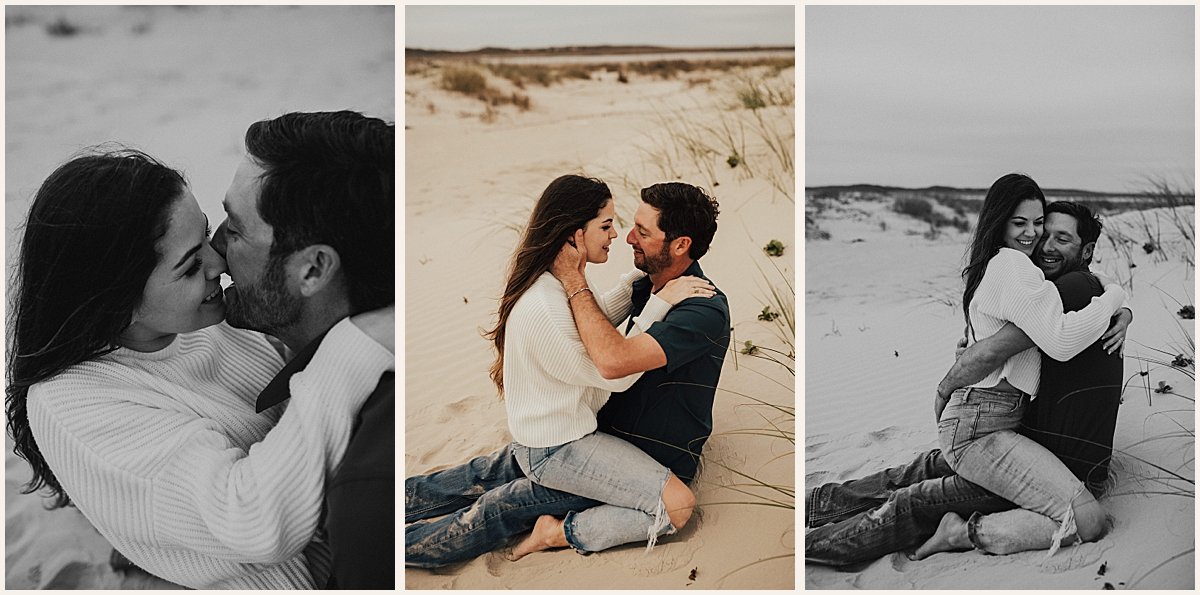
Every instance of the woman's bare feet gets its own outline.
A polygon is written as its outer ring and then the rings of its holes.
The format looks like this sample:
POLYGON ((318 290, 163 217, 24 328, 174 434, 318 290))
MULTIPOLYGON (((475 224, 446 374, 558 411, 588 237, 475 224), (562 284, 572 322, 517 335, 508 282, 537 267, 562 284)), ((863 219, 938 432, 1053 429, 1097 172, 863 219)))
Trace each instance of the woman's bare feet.
POLYGON ((939 552, 956 551, 966 551, 974 548, 968 536, 967 523, 956 513, 948 512, 942 518, 934 535, 919 547, 910 559, 921 560, 939 552))
POLYGON ((538 518, 531 533, 516 546, 508 556, 509 561, 516 561, 528 554, 552 548, 568 547, 563 526, 564 521, 549 515, 543 515, 538 518))

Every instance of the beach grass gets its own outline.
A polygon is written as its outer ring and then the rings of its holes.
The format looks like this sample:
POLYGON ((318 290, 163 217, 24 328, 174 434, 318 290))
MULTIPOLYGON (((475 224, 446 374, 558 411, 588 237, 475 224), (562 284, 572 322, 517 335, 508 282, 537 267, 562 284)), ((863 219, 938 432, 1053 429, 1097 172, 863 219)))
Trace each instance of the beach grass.
MULTIPOLYGON (((1156 337, 1155 344, 1134 344, 1126 357, 1136 362, 1137 368, 1127 381, 1123 393, 1143 394, 1148 406, 1157 407, 1147 420, 1159 421, 1162 428, 1131 444, 1114 448, 1115 490, 1104 497, 1143 497, 1155 495, 1195 499, 1195 334, 1194 321, 1193 295, 1174 296, 1155 281, 1149 285, 1162 294, 1161 305, 1177 324, 1167 335, 1156 337), (1144 446, 1153 446, 1152 454, 1138 454, 1144 446)), ((1118 255, 1118 267, 1128 272, 1127 286, 1132 290, 1137 267, 1134 259, 1138 244, 1155 248, 1141 251, 1155 262, 1165 263, 1172 260, 1182 264, 1188 278, 1194 279, 1194 192, 1182 190, 1161 180, 1150 180, 1145 202, 1130 225, 1111 226, 1116 239, 1111 242, 1118 255)), ((1194 556, 1195 547, 1176 552, 1164 552, 1154 565, 1128 578, 1126 588, 1131 588, 1180 560, 1194 556)))
POLYGON ((676 179, 691 173, 702 175, 714 187, 719 186, 721 176, 718 171, 734 170, 738 179, 760 178, 769 183, 775 195, 781 195, 794 203, 794 183, 795 177, 793 111, 792 105, 775 105, 768 107, 738 111, 722 111, 714 118, 698 119, 692 115, 701 110, 680 108, 656 112, 660 132, 649 136, 646 144, 638 145, 648 162, 654 165, 663 176, 676 179))
POLYGON ((482 72, 475 68, 464 66, 452 66, 441 69, 441 80, 442 88, 450 91, 467 95, 476 95, 483 92, 487 86, 487 82, 482 72))

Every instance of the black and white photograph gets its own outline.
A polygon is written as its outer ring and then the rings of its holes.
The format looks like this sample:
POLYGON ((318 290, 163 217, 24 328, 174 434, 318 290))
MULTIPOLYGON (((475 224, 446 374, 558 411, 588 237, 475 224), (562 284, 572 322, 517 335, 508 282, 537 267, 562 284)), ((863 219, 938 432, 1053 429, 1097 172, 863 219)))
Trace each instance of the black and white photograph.
POLYGON ((1195 588, 1195 196, 1195 7, 1185 6, 825 6, 805 10, 804 327, 804 586, 808 589, 1190 589, 1195 588))
POLYGON ((6 321, 5 589, 391 589, 395 588, 395 255, 396 247, 395 6, 12 6, 5 11, 5 207, 6 321))

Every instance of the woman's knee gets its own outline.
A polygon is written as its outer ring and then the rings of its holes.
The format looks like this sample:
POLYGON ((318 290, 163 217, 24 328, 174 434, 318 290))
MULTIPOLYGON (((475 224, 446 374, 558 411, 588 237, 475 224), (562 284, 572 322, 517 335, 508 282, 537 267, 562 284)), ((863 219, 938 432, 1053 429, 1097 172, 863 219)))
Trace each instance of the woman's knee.
POLYGON ((1076 526, 1076 534, 1082 542, 1089 542, 1097 540, 1104 534, 1107 524, 1107 516, 1102 507, 1089 492, 1084 491, 1073 503, 1073 507, 1076 526))
POLYGON ((680 480, 671 472, 663 489, 662 498, 669 518, 673 526, 677 529, 682 528, 691 517, 695 503, 695 498, 689 487, 680 480))

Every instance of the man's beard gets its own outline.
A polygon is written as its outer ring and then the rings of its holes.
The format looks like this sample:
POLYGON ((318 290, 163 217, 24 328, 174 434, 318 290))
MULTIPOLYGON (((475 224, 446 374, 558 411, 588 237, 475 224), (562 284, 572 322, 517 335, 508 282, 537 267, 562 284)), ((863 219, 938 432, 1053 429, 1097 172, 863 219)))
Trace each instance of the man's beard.
POLYGON ((670 243, 665 241, 661 250, 657 255, 651 256, 649 253, 643 252, 643 258, 640 266, 635 259, 635 267, 642 271, 652 275, 660 272, 670 267, 673 262, 669 253, 670 243))
POLYGON ((278 336, 280 331, 294 325, 301 317, 301 300, 287 291, 282 258, 271 257, 260 280, 254 285, 234 285, 236 292, 236 298, 227 304, 226 321, 233 327, 253 330, 278 336))

